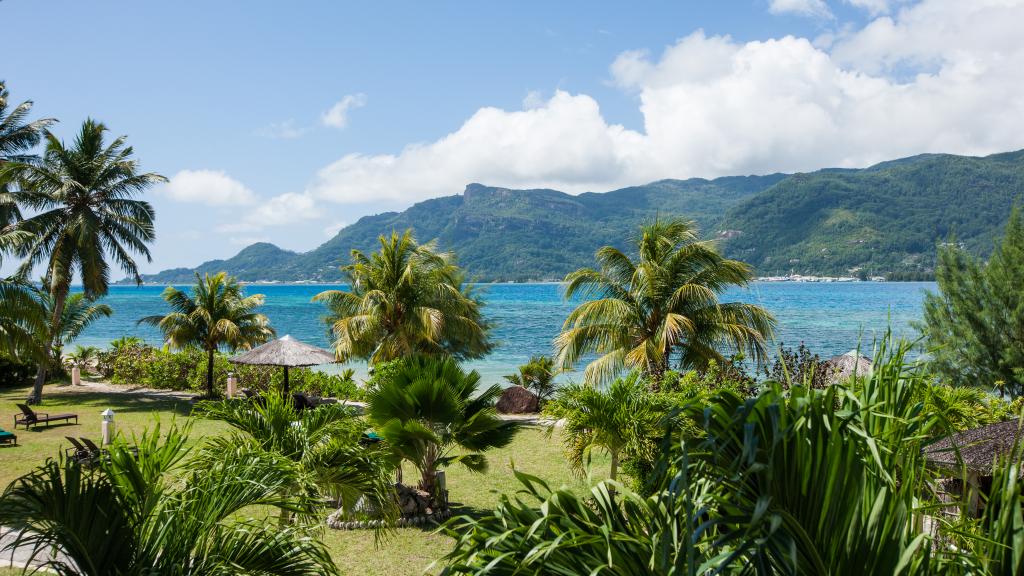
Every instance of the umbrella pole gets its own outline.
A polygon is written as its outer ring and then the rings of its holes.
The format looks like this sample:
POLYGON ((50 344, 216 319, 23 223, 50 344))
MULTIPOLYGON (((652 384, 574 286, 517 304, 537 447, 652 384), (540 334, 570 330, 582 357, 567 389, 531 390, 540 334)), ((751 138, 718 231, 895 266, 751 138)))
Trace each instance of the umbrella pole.
POLYGON ((289 371, 288 366, 284 366, 284 382, 283 380, 284 388, 284 395, 286 399, 290 395, 289 382, 289 371))

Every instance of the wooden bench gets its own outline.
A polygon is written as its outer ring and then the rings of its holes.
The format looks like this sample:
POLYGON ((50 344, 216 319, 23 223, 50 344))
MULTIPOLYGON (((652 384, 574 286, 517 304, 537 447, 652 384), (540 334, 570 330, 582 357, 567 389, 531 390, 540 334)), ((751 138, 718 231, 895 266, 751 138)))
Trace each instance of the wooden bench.
POLYGON ((26 429, 31 429, 32 426, 46 425, 47 426, 54 422, 62 421, 69 424, 72 419, 77 425, 78 415, 69 413, 51 415, 47 413, 35 412, 28 405, 22 404, 16 404, 22 413, 14 416, 15 423, 13 428, 17 429, 18 425, 24 425, 26 429))

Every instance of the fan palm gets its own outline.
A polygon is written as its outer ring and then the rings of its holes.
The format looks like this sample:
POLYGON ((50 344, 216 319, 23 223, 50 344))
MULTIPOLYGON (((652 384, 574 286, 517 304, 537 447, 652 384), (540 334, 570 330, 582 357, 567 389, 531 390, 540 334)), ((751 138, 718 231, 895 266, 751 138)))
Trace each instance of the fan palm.
POLYGON ((575 384, 562 388, 556 398, 547 405, 544 412, 556 420, 565 420, 561 429, 568 463, 577 474, 584 474, 594 449, 605 450, 611 458, 609 478, 616 481, 621 458, 626 454, 642 455, 648 458, 653 457, 654 440, 664 417, 634 373, 628 377, 616 379, 606 390, 591 386, 575 384))
POLYGON ((454 264, 451 254, 436 252, 434 244, 417 245, 409 230, 400 236, 394 232, 389 238, 380 236, 380 251, 368 256, 359 250, 352 250, 352 264, 343 268, 352 291, 331 290, 319 293, 313 300, 326 303, 331 311, 325 319, 334 337, 334 349, 340 362, 362 357, 373 364, 412 355, 450 355, 460 359, 483 357, 493 348, 488 338, 491 327, 481 315, 481 303, 472 288, 464 285, 462 270, 454 264))
POLYGON ((270 326, 268 317, 255 311, 265 301, 262 294, 246 295, 236 278, 221 272, 213 275, 207 274, 201 277, 196 273, 196 283, 192 289, 192 295, 170 286, 165 289, 162 296, 173 311, 167 314, 144 317, 137 323, 152 325, 161 330, 169 347, 176 349, 197 347, 207 352, 207 397, 214 398, 214 361, 216 352, 223 346, 232 350, 247 349, 270 340, 276 333, 270 326))
POLYGON ((730 286, 745 286, 753 276, 747 264, 722 257, 711 243, 699 241, 692 223, 680 220, 659 221, 642 226, 636 245, 638 257, 635 261, 614 247, 606 246, 595 253, 600 269, 580 269, 566 276, 565 299, 580 297, 588 299, 571 312, 555 342, 559 363, 569 369, 589 352, 602 355, 587 366, 584 378, 589 382, 606 383, 624 368, 635 369, 657 378, 669 369, 674 353, 682 367, 704 367, 712 360, 722 362, 721 348, 727 346, 749 353, 759 362, 767 355, 766 341, 773 336, 774 320, 771 314, 760 306, 739 302, 720 303, 719 296, 730 286))
POLYGON ((381 449, 362 447, 358 442, 366 425, 341 405, 323 405, 314 410, 297 411, 290 399, 272 393, 264 395, 264 403, 244 403, 228 400, 203 403, 198 410, 206 417, 226 422, 235 430, 235 434, 212 439, 206 456, 216 460, 222 450, 238 448, 257 454, 270 454, 282 457, 293 465, 296 484, 285 488, 288 494, 306 494, 311 497, 332 496, 346 512, 352 512, 360 500, 386 517, 393 509, 393 491, 389 476, 395 465, 381 449))
MULTIPOLYGON (((25 259, 19 271, 24 276, 37 265, 45 264, 45 284, 55 303, 52 324, 61 316, 75 274, 80 276, 85 294, 92 299, 107 294, 110 278, 109 256, 125 272, 141 282, 134 254, 151 259, 147 244, 155 239, 153 223, 154 211, 148 203, 134 198, 152 185, 166 179, 156 174, 139 172, 132 148, 125 145, 125 137, 119 137, 109 144, 104 143, 105 125, 91 120, 85 120, 72 146, 68 147, 49 131, 45 132, 46 148, 40 163, 16 163, 10 168, 19 188, 15 194, 18 204, 37 213, 17 224, 17 228, 33 235, 21 248, 25 259)), ((29 401, 36 404, 40 401, 47 368, 41 364, 29 401)))
POLYGON ((317 502, 301 495, 284 496, 284 488, 296 482, 294 470, 282 458, 228 447, 214 459, 189 459, 186 433, 174 428, 161 440, 159 428, 141 436, 135 453, 122 440, 114 444, 95 471, 70 460, 50 460, 31 473, 14 481, 0 497, 0 524, 12 530, 6 549, 28 549, 43 567, 64 575, 100 576, 161 574, 175 576, 210 574, 293 575, 337 574, 326 548, 318 541, 317 502), (297 520, 288 526, 273 526, 266 517, 251 517, 254 511, 269 509, 293 512, 297 520))
POLYGON ((490 449, 504 447, 512 440, 517 428, 515 424, 498 418, 493 404, 502 391, 497 384, 479 392, 480 376, 476 371, 465 373, 452 358, 413 357, 400 362, 399 366, 370 393, 367 412, 370 422, 375 425, 377 432, 398 457, 412 463, 420 473, 420 488, 434 495, 436 471, 457 462, 473 471, 486 471, 487 463, 484 452, 490 449))

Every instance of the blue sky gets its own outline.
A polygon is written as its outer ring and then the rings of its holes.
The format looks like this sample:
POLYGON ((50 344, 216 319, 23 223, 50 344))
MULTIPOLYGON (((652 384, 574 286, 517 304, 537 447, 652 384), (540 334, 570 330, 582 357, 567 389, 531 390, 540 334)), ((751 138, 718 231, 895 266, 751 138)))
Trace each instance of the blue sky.
POLYGON ((666 178, 866 165, 886 158, 928 151, 983 153, 1024 147, 1024 102, 1019 95, 1024 58, 1018 37, 1024 9, 1015 1, 763 0, 604 3, 586 2, 108 2, 1 0, 0 20, 25 23, 6 27, 1 72, 15 100, 33 99, 36 114, 61 119, 54 132, 67 138, 88 115, 106 123, 114 134, 127 134, 145 168, 172 177, 172 183, 148 195, 158 211, 158 238, 150 271, 230 256, 250 241, 267 240, 294 251, 313 249, 339 227, 367 214, 404 207, 425 198, 458 193, 471 181, 514 187, 549 186, 576 193, 666 178))

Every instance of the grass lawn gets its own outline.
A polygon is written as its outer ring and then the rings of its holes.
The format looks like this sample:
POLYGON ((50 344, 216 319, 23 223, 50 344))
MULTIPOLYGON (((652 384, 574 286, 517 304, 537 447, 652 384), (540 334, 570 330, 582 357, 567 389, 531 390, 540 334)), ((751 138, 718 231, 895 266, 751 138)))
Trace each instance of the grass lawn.
MULTIPOLYGON (((228 428, 220 422, 190 418, 191 405, 186 401, 146 398, 137 394, 82 392, 67 386, 50 385, 46 387, 40 412, 71 412, 79 414, 79 424, 17 431, 19 446, 0 448, 0 486, 4 486, 70 445, 64 436, 84 436, 99 442, 102 411, 109 407, 114 410, 118 431, 130 435, 156 423, 167 426, 173 421, 193 423, 191 441, 200 442, 203 436, 219 434, 228 428)), ((553 486, 568 485, 581 491, 586 489, 586 483, 573 478, 564 459, 557 434, 549 438, 542 429, 528 427, 523 429, 509 447, 488 453, 490 468, 486 474, 473 474, 457 466, 449 470, 447 483, 456 513, 476 513, 493 508, 500 494, 518 491, 519 485, 512 473, 512 467, 545 479, 553 486)), ((451 540, 430 530, 404 528, 395 530, 377 546, 371 531, 342 531, 325 529, 324 538, 342 574, 391 575, 421 575, 425 568, 450 550, 451 540)), ((12 431, 13 415, 19 411, 15 405, 27 396, 28 389, 0 389, 0 427, 12 431)), ((595 459, 595 471, 607 471, 607 460, 595 459)), ((0 568, 0 576, 21 573, 0 568)), ((416 477, 411 469, 404 474, 407 480, 416 477)))

